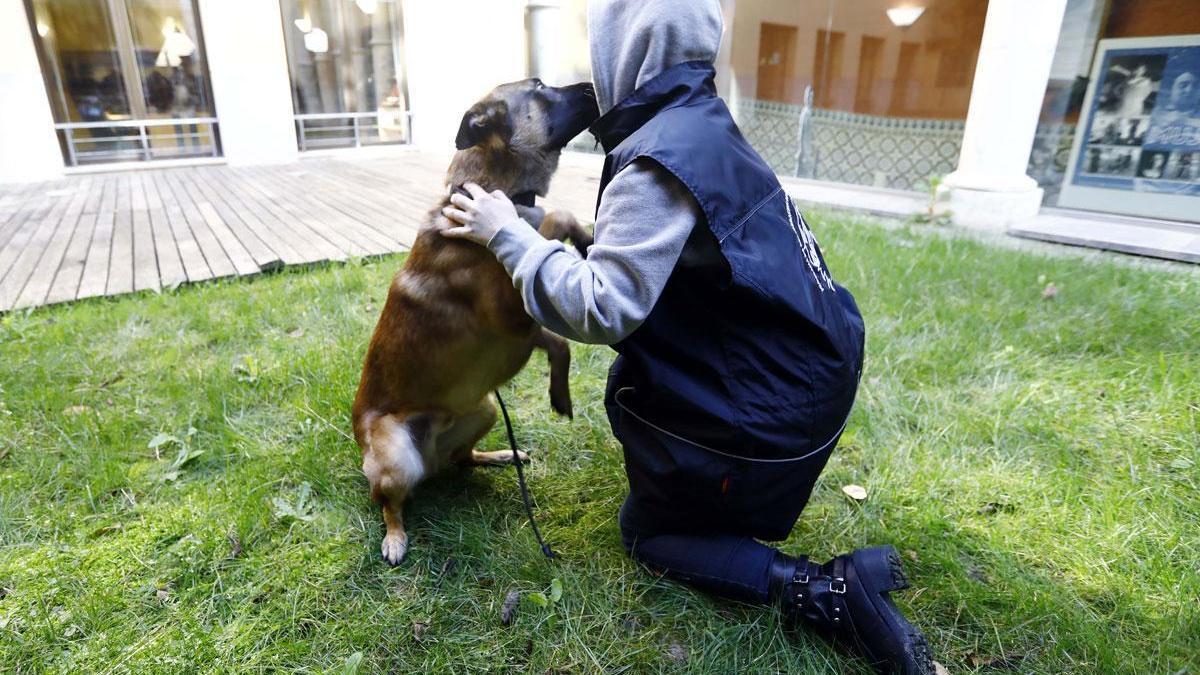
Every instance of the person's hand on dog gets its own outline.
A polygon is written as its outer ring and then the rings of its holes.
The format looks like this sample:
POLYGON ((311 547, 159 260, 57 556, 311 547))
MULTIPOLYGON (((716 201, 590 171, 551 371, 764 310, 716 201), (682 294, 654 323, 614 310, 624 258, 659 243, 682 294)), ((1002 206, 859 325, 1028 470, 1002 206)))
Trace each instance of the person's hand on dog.
POLYGON ((464 189, 470 193, 471 197, 457 193, 453 194, 450 199, 452 205, 443 207, 442 214, 459 226, 440 231, 443 236, 464 239, 486 246, 501 229, 520 220, 514 205, 502 191, 498 190, 489 193, 475 183, 464 183, 464 189))

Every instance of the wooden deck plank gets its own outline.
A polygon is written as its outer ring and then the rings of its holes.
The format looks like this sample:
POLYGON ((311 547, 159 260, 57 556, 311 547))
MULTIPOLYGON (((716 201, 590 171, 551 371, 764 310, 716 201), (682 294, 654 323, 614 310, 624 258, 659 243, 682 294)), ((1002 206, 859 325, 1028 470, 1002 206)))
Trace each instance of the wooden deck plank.
POLYGON ((418 206, 409 200, 397 198, 395 192, 386 192, 358 182, 339 171, 327 171, 311 174, 312 178, 327 186, 341 188, 330 193, 330 206, 369 223, 377 230, 406 247, 411 246, 426 214, 436 203, 436 199, 431 197, 426 204, 418 206))
MULTIPOLYGON (((236 275, 236 268, 224 250, 195 205, 179 183, 181 179, 177 168, 163 172, 163 176, 174 198, 180 207, 184 218, 201 251, 213 279, 236 275)), ((192 281, 199 279, 188 279, 192 281)))
POLYGON ((183 213, 182 207, 174 196, 166 182, 163 172, 154 172, 153 179, 154 186, 163 203, 163 210, 173 240, 179 254, 181 264, 186 280, 194 282, 212 278, 213 274, 208 265, 183 213))
POLYGON ((116 184, 117 180, 115 175, 107 175, 103 177, 102 193, 97 206, 95 226, 78 288, 75 297, 79 299, 104 295, 107 285, 108 272, 111 255, 111 243, 113 234, 115 214, 116 184))
POLYGON ((276 259, 287 265, 299 264, 321 259, 319 251, 304 251, 307 243, 288 228, 281 229, 271 222, 257 209, 247 207, 241 199, 239 186, 224 186, 214 179, 213 167, 196 167, 192 174, 200 190, 208 195, 224 219, 240 221, 242 227, 250 230, 272 253, 276 259))
MULTIPOLYGON (((347 237, 359 252, 347 251, 355 255, 376 255, 394 250, 399 246, 399 242, 386 238, 365 224, 331 208, 321 200, 328 198, 327 188, 315 194, 293 190, 286 203, 294 209, 302 209, 324 222, 328 228, 334 228, 347 237)), ((280 194, 288 194, 290 187, 278 167, 258 167, 259 184, 275 190, 280 194)))
POLYGON ((50 235, 40 257, 13 306, 19 308, 42 305, 46 303, 47 296, 61 266, 67 250, 80 224, 82 210, 93 179, 88 176, 75 184, 74 191, 66 208, 60 216, 54 230, 50 235))
POLYGON ((260 202, 257 193, 247 184, 247 180, 230 172, 213 167, 207 167, 208 171, 204 171, 213 188, 226 194, 230 207, 241 212, 250 212, 261 222, 267 237, 272 241, 285 242, 297 255, 299 264, 331 259, 344 259, 345 255, 334 245, 315 231, 285 214, 281 218, 269 205, 260 202))
MULTIPOLYGON (((27 221, 26 226, 11 239, 9 244, 19 247, 20 252, 16 254, 0 282, 0 312, 14 308, 23 288, 35 271, 39 262, 55 234, 60 228, 63 214, 71 200, 69 194, 56 194, 52 208, 43 217, 27 221)), ((0 270, 5 269, 0 262, 0 270)))
POLYGON ((155 240, 144 190, 144 182, 145 172, 139 171, 131 173, 131 213, 133 228, 133 278, 135 290, 159 290, 161 286, 155 240))
POLYGON ((98 217, 99 203, 103 189, 103 176, 95 176, 90 185, 84 201, 77 225, 59 268, 45 300, 45 304, 53 304, 76 299, 85 264, 92 242, 98 217))
POLYGON ((229 225, 220 216, 213 207, 210 201, 197 191, 190 174, 191 168, 182 168, 177 171, 177 177, 184 192, 194 205, 234 267, 235 271, 239 276, 257 274, 260 270, 248 248, 238 238, 229 225))
POLYGON ((157 261, 160 285, 164 288, 172 288, 186 281, 187 277, 178 247, 175 241, 165 207, 152 172, 143 172, 141 186, 145 196, 146 207, 153 239, 155 256, 157 261))
POLYGON ((308 183, 304 180, 308 173, 301 168, 277 167, 275 172, 265 172, 264 179, 282 191, 294 184, 306 185, 305 189, 301 190, 302 202, 321 217, 329 221, 332 226, 346 229, 346 233, 353 233, 361 246, 367 248, 367 255, 379 255, 400 249, 402 245, 398 239, 381 231, 372 225, 370 217, 354 216, 334 207, 340 199, 328 184, 308 183), (280 172, 281 168, 291 169, 288 173, 280 172))
POLYGON ((348 257, 366 255, 367 251, 341 232, 316 217, 312 213, 298 207, 287 198, 276 193, 271 186, 262 181, 253 167, 239 167, 235 173, 263 205, 280 219, 284 219, 299 223, 316 233, 336 247, 342 260, 348 257))
MULTIPOLYGON (((222 195, 206 191, 197 175, 197 168, 189 167, 185 172, 190 193, 198 204, 203 204, 222 224, 224 232, 228 232, 228 236, 233 238, 226 247, 227 253, 235 243, 248 255, 253 271, 243 272, 239 269, 239 273, 256 273, 263 269, 275 268, 281 265, 281 257, 240 217, 227 206, 222 195)), ((222 239, 222 243, 226 244, 226 239, 222 239)))
MULTIPOLYGON (((394 252, 410 246, 427 214, 444 195, 445 158, 408 153, 388 158, 306 158, 292 165, 271 167, 214 166, 161 169, 142 167, 141 171, 69 176, 59 180, 16 186, 0 186, 0 311, 16 305, 36 305, 254 272, 276 260, 286 265, 394 252)), ((563 167, 544 206, 570 204, 581 218, 589 215, 594 202, 595 179, 587 169, 563 167)))
POLYGON ((116 200, 114 206, 113 233, 111 244, 108 275, 105 294, 110 295, 133 292, 134 288, 133 268, 134 258, 134 246, 133 223, 130 195, 131 176, 127 173, 116 175, 116 200))

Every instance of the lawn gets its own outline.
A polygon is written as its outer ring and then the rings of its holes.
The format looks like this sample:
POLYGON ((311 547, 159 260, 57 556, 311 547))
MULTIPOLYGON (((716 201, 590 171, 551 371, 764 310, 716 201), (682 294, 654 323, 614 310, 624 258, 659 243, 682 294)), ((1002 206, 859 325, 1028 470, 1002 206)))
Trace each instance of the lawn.
MULTIPOLYGON (((0 672, 775 672, 820 673, 861 672, 862 664, 782 625, 773 612, 705 598, 637 567, 621 551, 615 515, 625 490, 619 448, 608 432, 601 396, 610 350, 574 346, 574 422, 552 416, 545 393, 548 370, 540 357, 507 389, 520 443, 535 448, 530 474, 541 526, 562 557, 551 564, 542 559, 524 518, 512 469, 462 471, 422 486, 409 510, 410 557, 395 570, 380 562, 381 518, 369 501, 347 419, 365 344, 399 256, 180 288, 163 294, 90 301, 0 317, 0 672), (511 626, 500 625, 501 605, 511 589, 526 593, 511 626)), ((857 410, 806 511, 784 548, 823 557, 860 546, 889 542, 904 552, 913 588, 898 597, 950 672, 1198 673, 1200 659, 1200 270, 1005 250, 927 229, 891 228, 820 214, 811 218, 836 276, 857 294, 868 326, 868 357, 857 410), (867 488, 865 501, 852 501, 840 489, 851 482, 867 488)), ((506 447, 499 427, 484 445, 506 447)))

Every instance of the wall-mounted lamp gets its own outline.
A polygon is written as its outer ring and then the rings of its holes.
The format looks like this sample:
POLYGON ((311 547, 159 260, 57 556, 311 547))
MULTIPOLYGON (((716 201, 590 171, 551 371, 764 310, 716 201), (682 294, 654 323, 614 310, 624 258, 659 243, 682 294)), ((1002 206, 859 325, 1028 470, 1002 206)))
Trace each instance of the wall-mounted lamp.
POLYGON ((897 27, 903 28, 911 26, 921 17, 925 10, 925 7, 902 7, 887 9, 886 13, 890 21, 897 27))

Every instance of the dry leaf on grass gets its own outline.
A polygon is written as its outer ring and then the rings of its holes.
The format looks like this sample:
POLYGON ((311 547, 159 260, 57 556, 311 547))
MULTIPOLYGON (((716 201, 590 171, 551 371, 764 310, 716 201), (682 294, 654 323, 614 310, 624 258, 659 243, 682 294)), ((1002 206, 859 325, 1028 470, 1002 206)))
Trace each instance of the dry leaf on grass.
POLYGON ((867 491, 864 487, 854 484, 849 484, 842 487, 842 491, 850 498, 857 501, 864 501, 867 497, 867 491))
POLYGON ((507 627, 511 623, 515 615, 520 599, 520 592, 516 590, 512 590, 506 596, 501 608, 501 624, 507 627))
POLYGON ((949 675, 948 669, 939 662, 934 661, 935 675, 949 675))
POLYGON ((677 643, 672 643, 667 650, 667 656, 676 663, 684 663, 688 661, 689 656, 688 649, 677 643))
POLYGON ((1043 300, 1049 300, 1054 298, 1058 295, 1059 291, 1058 287, 1052 282, 1047 284, 1042 292, 1041 296, 1043 300))
POLYGON ((412 622, 412 631, 415 642, 421 642, 425 633, 429 626, 428 623, 417 621, 412 622))

